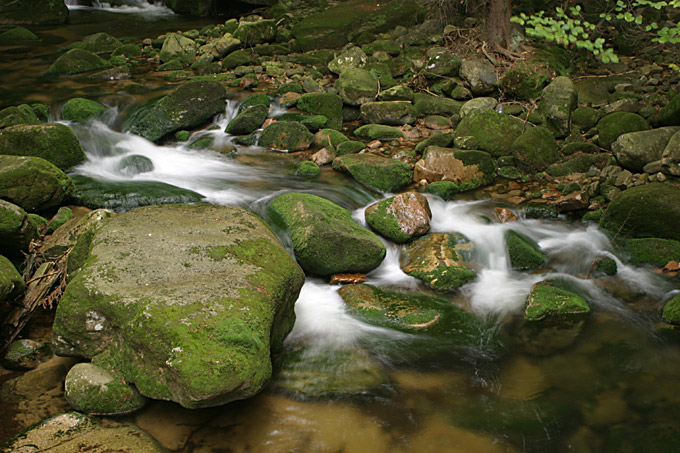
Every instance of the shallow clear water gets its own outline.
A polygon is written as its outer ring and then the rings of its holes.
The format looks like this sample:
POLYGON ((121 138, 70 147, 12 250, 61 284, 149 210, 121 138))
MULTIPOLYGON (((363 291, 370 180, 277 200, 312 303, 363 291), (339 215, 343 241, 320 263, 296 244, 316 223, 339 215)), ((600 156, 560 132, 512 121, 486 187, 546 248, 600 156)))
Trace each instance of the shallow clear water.
MULTIPOLYGON (((367 276, 367 283, 384 288, 436 295, 489 323, 489 329, 473 344, 457 345, 440 338, 419 336, 371 326, 351 317, 335 287, 320 279, 308 278, 296 304, 297 323, 286 340, 285 351, 274 358, 278 368, 269 388, 254 398, 211 409, 189 410, 172 403, 155 401, 138 413, 121 418, 137 424, 173 452, 281 452, 300 451, 343 452, 670 451, 679 444, 680 394, 673 388, 680 378, 680 345, 657 331, 661 303, 679 284, 644 269, 630 267, 608 251, 609 238, 589 224, 521 219, 512 223, 496 223, 494 211, 503 201, 481 198, 447 202, 429 196, 433 232, 460 232, 472 240, 476 246, 475 268, 480 278, 452 294, 435 294, 399 269, 399 246, 386 242, 388 253, 382 265, 367 276), (534 282, 557 275, 572 280, 589 301, 593 312, 580 330, 550 332, 544 337, 527 337, 520 321, 524 302, 534 282), (548 272, 534 274, 517 272, 510 268, 503 237, 509 228, 533 238, 548 255, 548 272), (301 353, 307 388, 285 387, 290 370, 281 364, 292 351, 301 353), (587 278, 594 260, 603 255, 616 258, 620 273, 613 277, 587 278), (320 383, 337 378, 353 391, 321 394, 310 391, 320 383), (368 370, 381 376, 376 385, 360 386, 368 370)), ((72 126, 88 154, 88 161, 72 173, 110 181, 159 181, 195 191, 211 203, 244 206, 265 217, 266 200, 281 192, 296 190, 322 195, 350 209, 362 225, 364 207, 384 197, 326 168, 317 180, 293 176, 297 156, 234 145, 222 132, 244 94, 234 93, 223 114, 214 119, 217 129, 197 131, 189 142, 209 134, 215 139, 210 150, 192 150, 176 143, 160 146, 120 131, 121 117, 132 106, 173 86, 143 79, 147 89, 140 95, 118 85, 95 86, 72 79, 59 81, 57 94, 38 78, 24 82, 18 77, 8 80, 18 93, 2 102, 9 105, 39 98, 53 107, 52 117, 58 121, 61 102, 77 93, 98 93, 112 109, 108 121, 72 126), (119 163, 131 155, 143 156, 153 163, 152 170, 130 175, 119 163)), ((192 22, 161 14, 148 23, 139 15, 77 9, 72 10, 72 27, 45 29, 44 33, 63 36, 62 44, 109 22, 107 16, 115 13, 122 33, 132 32, 142 22, 159 30, 195 27, 207 20, 192 22)), ((36 401, 0 409, 13 425, 2 432, 10 436, 29 424, 31 411, 46 417, 45 405, 36 401)), ((27 59, 45 68, 55 54, 35 50, 27 59)), ((48 406, 53 413, 65 410, 63 402, 48 406)), ((0 63, 0 74, 8 75, 9 62, 0 63)))

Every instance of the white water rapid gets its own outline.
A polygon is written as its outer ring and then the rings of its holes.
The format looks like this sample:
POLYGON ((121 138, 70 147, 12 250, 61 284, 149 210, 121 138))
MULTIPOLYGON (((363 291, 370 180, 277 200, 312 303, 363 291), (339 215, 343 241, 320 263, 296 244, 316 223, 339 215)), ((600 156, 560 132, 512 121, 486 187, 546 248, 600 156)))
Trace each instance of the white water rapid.
POLYGON ((103 1, 93 0, 91 2, 75 0, 65 0, 67 7, 74 10, 79 9, 96 9, 102 11, 117 13, 135 14, 141 17, 173 15, 173 11, 165 5, 163 1, 129 0, 113 3, 103 1))

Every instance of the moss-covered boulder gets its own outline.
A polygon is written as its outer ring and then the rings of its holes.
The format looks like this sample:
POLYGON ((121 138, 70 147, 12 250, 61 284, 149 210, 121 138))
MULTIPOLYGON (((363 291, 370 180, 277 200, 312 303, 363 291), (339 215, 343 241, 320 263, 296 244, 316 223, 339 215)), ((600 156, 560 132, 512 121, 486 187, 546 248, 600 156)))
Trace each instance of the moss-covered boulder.
POLYGON ((511 267, 514 269, 523 271, 535 269, 543 265, 546 260, 546 256, 541 250, 537 243, 525 235, 514 230, 507 230, 504 235, 506 246, 511 267))
POLYGON ((367 102, 361 105, 360 111, 361 113, 361 118, 364 123, 374 124, 397 125, 412 124, 415 120, 415 110, 412 104, 407 101, 379 101, 375 102, 367 102))
POLYGON ((570 133, 571 115, 572 111, 576 108, 578 100, 578 93, 574 84, 568 77, 562 76, 558 76, 547 86, 543 89, 538 112, 545 117, 545 125, 556 138, 565 137, 570 133))
POLYGON ((615 252, 621 259, 630 264, 636 266, 653 266, 657 268, 662 268, 671 261, 675 261, 680 262, 680 241, 668 239, 654 238, 640 238, 636 239, 626 239, 617 245, 615 252))
POLYGON ((376 268, 383 260, 386 252, 385 247, 376 235, 359 225, 352 219, 350 211, 324 198, 304 193, 287 193, 274 198, 269 205, 269 210, 275 223, 286 229, 291 238, 296 259, 307 273, 319 275, 331 275, 337 273, 366 273, 376 268))
POLYGON ((38 124, 41 122, 33 109, 28 104, 22 104, 18 106, 8 107, 0 111, 0 129, 20 124, 38 124))
POLYGON ((367 124, 358 128, 354 131, 354 135, 358 137, 374 140, 392 140, 404 137, 403 136, 403 132, 395 127, 377 124, 367 124))
POLYGON ((133 383, 142 394, 151 398, 175 401, 189 408, 213 406, 255 395, 271 376, 270 354, 279 348, 294 322, 293 306, 305 277, 267 225, 254 215, 240 208, 208 205, 169 205, 140 208, 111 218, 95 233, 87 262, 67 287, 58 307, 53 329, 53 347, 58 354, 91 358, 93 363, 106 369, 114 369, 129 383, 133 383), (228 275, 229 279, 216 279, 214 275, 228 275))
POLYGON ((39 234, 36 226, 29 218, 27 214, 24 210, 17 206, 4 200, 0 200, 0 254, 15 257, 22 251, 26 251, 31 241, 38 238, 39 234))
POLYGON ((598 138, 597 143, 604 148, 609 149, 619 136, 627 133, 648 130, 649 126, 646 120, 638 114, 626 112, 614 112, 605 116, 597 122, 598 138))
POLYGON ((73 183, 69 177, 53 164, 41 158, 20 156, 0 155, 0 198, 15 204, 27 211, 38 212, 59 206, 71 195, 74 189, 73 183))
POLYGON ((498 102, 495 98, 491 97, 478 97, 465 102, 461 107, 459 113, 460 118, 463 118, 469 115, 470 113, 481 110, 490 110, 495 109, 498 104, 498 102))
POLYGON ((571 323, 576 321, 580 321, 590 313, 590 308, 586 300, 570 290, 568 282, 558 279, 548 279, 535 284, 527 298, 525 310, 525 320, 530 323, 543 323, 547 325, 565 323, 571 323))
POLYGON ((85 161, 85 153, 77 138, 71 129, 64 125, 55 123, 31 125, 17 125, 0 130, 0 154, 22 156, 40 157, 52 163, 62 170, 66 170, 85 161))
POLYGON ((117 47, 112 51, 111 56, 123 56, 127 58, 135 58, 141 56, 142 51, 140 45, 131 43, 126 44, 122 44, 117 47))
POLYGON ((91 363, 80 363, 73 366, 66 375, 64 395, 70 406, 79 412, 94 415, 118 415, 130 413, 141 409, 147 401, 134 387, 128 384, 118 375, 91 363))
POLYGON ((315 135, 314 140, 315 145, 329 149, 336 150, 338 146, 345 142, 350 140, 342 133, 336 130, 332 129, 323 129, 318 131, 315 135))
POLYGON ((660 110, 659 115, 659 124, 662 126, 680 126, 680 94, 677 94, 660 110))
POLYGON ((441 97, 431 95, 423 93, 416 93, 413 98, 413 102, 416 115, 419 117, 423 117, 431 115, 435 115, 450 116, 460 112, 463 102, 441 97))
POLYGON ((62 111, 63 118, 68 121, 79 122, 83 122, 94 119, 99 118, 107 111, 107 107, 98 102, 84 98, 72 98, 64 104, 62 111))
POLYGON ((576 173, 585 173, 593 166, 600 168, 604 168, 610 161, 610 156, 606 154, 588 154, 581 152, 576 152, 560 162, 549 166, 545 171, 551 176, 556 177, 565 176, 576 173))
POLYGON ((311 161, 302 161, 296 166, 295 175, 307 178, 313 178, 317 177, 321 174, 321 170, 319 166, 315 162, 311 161))
POLYGON ((512 117, 497 112, 492 110, 486 110, 473 113, 465 117, 459 124, 454 133, 454 139, 457 146, 464 146, 468 149, 477 149, 485 151, 489 153, 494 157, 499 157, 510 154, 512 145, 517 138, 524 132, 524 125, 522 121, 512 117))
POLYGON ((247 135, 252 133, 261 127, 266 120, 269 112, 268 106, 260 105, 254 105, 238 114, 234 119, 230 121, 225 130, 226 133, 233 135, 247 135))
POLYGON ((664 173, 676 176, 680 176, 680 133, 675 133, 671 138, 664 149, 661 159, 661 166, 664 173))
POLYGON ((404 248, 401 258, 401 269, 407 274, 423 281, 436 291, 452 291, 476 279, 477 275, 470 269, 466 263, 472 256, 474 245, 464 236, 457 233, 430 233, 411 242, 404 248))
POLYGON ((103 59, 94 53, 84 49, 76 49, 70 50, 59 57, 55 61, 47 70, 47 74, 66 75, 80 73, 112 67, 111 63, 103 59))
POLYGON ((680 190, 671 184, 654 183, 627 189, 614 197, 604 214, 599 225, 613 234, 625 237, 640 238, 652 237, 676 240, 680 240, 680 194, 680 190))
POLYGON ((368 57, 360 47, 349 47, 339 55, 331 60, 328 64, 328 69, 332 72, 339 75, 346 69, 355 68, 362 68, 366 65, 368 57))
POLYGON ((214 42, 210 48, 209 53, 212 56, 217 59, 222 59, 226 56, 237 50, 241 46, 242 42, 229 33, 226 33, 214 42))
POLYGON ((238 27, 233 33, 234 38, 240 40, 244 45, 249 47, 260 44, 273 41, 276 37, 277 29, 276 21, 272 19, 261 19, 263 20, 251 21, 240 20, 238 27))
POLYGON ((441 80, 442 78, 455 77, 459 75, 459 71, 461 67, 461 62, 458 56, 450 52, 450 50, 445 47, 431 47, 426 54, 427 59, 426 66, 425 77, 431 80, 441 80))
POLYGON ((371 153, 365 153, 363 154, 350 154, 337 157, 333 162, 332 166, 334 170, 346 173, 350 175, 355 179, 360 182, 385 192, 393 192, 405 186, 411 182, 412 178, 412 171, 410 167, 407 163, 394 159, 382 157, 371 153))
POLYGON ((225 71, 229 71, 234 69, 240 66, 244 66, 250 64, 252 60, 250 53, 249 53, 244 50, 235 50, 227 55, 222 61, 222 69, 225 71))
POLYGON ((341 143, 335 149, 336 156, 340 156, 346 154, 352 154, 357 153, 362 150, 366 148, 366 145, 362 142, 353 140, 349 140, 341 143))
POLYGON ((528 173, 536 173, 544 170, 551 164, 555 163, 559 157, 558 146, 555 139, 549 130, 543 127, 531 127, 513 142, 511 149, 517 167, 522 170, 528 173))
MULTIPOLYGON (((4 256, 0 255, 0 302, 2 302, 15 299, 23 293, 25 289, 25 282, 11 261, 4 256)), ((4 225, 5 221, 2 219, 0 225, 4 225)), ((4 214, 4 212, 0 210, 0 215, 4 214)))
POLYGON ((162 46, 159 56, 161 62, 163 63, 176 60, 185 65, 188 65, 194 63, 197 52, 197 45, 195 41, 178 33, 170 33, 167 34, 162 46))
POLYGON ((367 102, 374 101, 379 91, 379 84, 378 79, 373 76, 369 71, 359 68, 350 68, 343 70, 336 82, 335 86, 340 96, 345 104, 358 106, 367 102))
POLYGON ((427 198, 417 192, 406 192, 393 197, 382 200, 367 207, 365 211, 365 218, 368 225, 382 236, 396 243, 403 243, 415 237, 425 234, 429 231, 431 214, 427 198))
POLYGON ((309 93, 301 96, 298 100, 296 106, 300 110, 310 113, 314 115, 322 115, 326 117, 328 121, 325 127, 332 129, 341 130, 343 114, 342 112, 343 102, 341 97, 335 94, 319 93, 309 93))
POLYGON ((297 151, 307 149, 313 143, 314 137, 302 123, 295 121, 278 121, 271 124, 264 129, 258 141, 257 145, 284 151, 297 151))
POLYGON ((680 130, 678 126, 664 127, 643 131, 625 133, 619 136, 611 145, 611 149, 620 166, 626 169, 636 172, 642 172, 646 164, 662 160, 665 150, 672 137, 680 130))
POLYGON ((425 180, 430 183, 438 181, 449 181, 459 184, 471 184, 477 187, 491 183, 494 178, 496 169, 494 160, 488 152, 474 150, 464 150, 434 146, 427 146, 423 158, 415 164, 413 176, 414 181, 425 180))
POLYGON ((63 0, 12 0, 10 1, 5 1, 0 4, 0 24, 21 24, 50 25, 60 25, 68 22, 69 11, 63 0))
POLYGON ((105 32, 98 32, 84 37, 82 42, 84 49, 94 53, 110 53, 122 44, 122 42, 113 36, 105 32))
POLYGON ((51 417, 29 428, 17 436, 9 440, 7 444, 7 451, 33 451, 56 452, 91 451, 101 450, 103 445, 107 450, 126 452, 134 452, 163 453, 167 451, 147 433, 133 424, 107 420, 105 424, 98 419, 76 412, 70 412, 51 417))
POLYGON ((500 85, 504 93, 510 97, 517 100, 526 101, 539 98, 543 89, 551 79, 551 72, 547 66, 535 60, 521 61, 506 71, 500 81, 500 85))
POLYGON ((676 325, 680 325, 680 295, 676 295, 663 306, 662 316, 665 321, 676 325))
POLYGON ((39 40, 40 38, 32 32, 24 27, 18 26, 9 29, 0 33, 0 44, 4 45, 8 45, 25 44, 30 42, 39 40))
POLYGON ((224 111, 227 92, 223 85, 217 82, 209 81, 188 81, 159 100, 148 103, 126 120, 126 130, 152 141, 157 140, 172 132, 183 129, 189 129, 200 126, 209 121, 217 114, 224 111))
POLYGON ((377 99, 380 101, 413 101, 414 97, 414 93, 412 89, 405 85, 396 85, 396 86, 383 90, 379 93, 377 99))

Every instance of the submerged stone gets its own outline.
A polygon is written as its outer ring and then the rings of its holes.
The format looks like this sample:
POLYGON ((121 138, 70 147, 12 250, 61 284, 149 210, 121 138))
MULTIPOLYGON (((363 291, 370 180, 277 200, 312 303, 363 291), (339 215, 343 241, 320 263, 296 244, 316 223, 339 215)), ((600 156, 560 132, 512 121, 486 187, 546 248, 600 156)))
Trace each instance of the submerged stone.
POLYGON ((294 321, 293 306, 305 276, 266 224, 249 212, 239 208, 208 205, 172 205, 140 208, 111 218, 96 232, 87 262, 68 286, 58 306, 53 329, 53 346, 58 354, 91 358, 93 363, 106 369, 114 369, 146 397, 175 401, 189 408, 214 406, 249 397, 260 391, 271 376, 270 354, 280 348, 294 321))
POLYGON ((544 280, 534 285, 527 299, 525 311, 525 321, 533 323, 557 324, 564 323, 568 324, 579 321, 590 313, 590 308, 584 298, 567 289, 570 285, 558 279, 551 279, 549 280, 544 280))
POLYGON ((474 244, 461 234, 457 233, 430 233, 409 243, 402 252, 401 269, 409 275, 425 282, 432 288, 439 291, 452 291, 477 278, 476 273, 470 270, 466 262, 470 259, 474 249, 474 244))
POLYGON ((375 234, 357 224, 352 218, 350 211, 324 198, 304 193, 287 193, 276 197, 270 202, 269 209, 275 223, 286 229, 291 239, 296 259, 307 273, 319 275, 330 275, 338 273, 367 273, 376 268, 384 259, 386 252, 385 246, 375 234))

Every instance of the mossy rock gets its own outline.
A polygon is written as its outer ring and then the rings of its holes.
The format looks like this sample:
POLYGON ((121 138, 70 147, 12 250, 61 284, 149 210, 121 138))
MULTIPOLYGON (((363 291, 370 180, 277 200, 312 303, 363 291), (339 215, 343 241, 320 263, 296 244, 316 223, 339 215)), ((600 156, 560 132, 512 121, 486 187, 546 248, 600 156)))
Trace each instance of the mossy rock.
MULTIPOLYGON (((11 301, 23 294, 26 286, 24 280, 10 260, 4 256, 0 255, 0 302, 11 301)), ((0 216, 3 215, 0 226, 4 231, 6 222, 4 218, 4 212, 0 210, 0 216)), ((4 208, 0 206, 0 209, 4 208)))
POLYGON ((334 151, 338 146, 343 143, 349 141, 349 140, 345 135, 338 131, 333 129, 323 129, 318 132, 315 135, 314 143, 318 146, 324 147, 334 151))
POLYGON ((0 198, 12 202, 27 211, 42 211, 59 206, 73 193, 74 187, 72 180, 63 172, 53 164, 43 159, 35 157, 0 155, 0 198))
POLYGON ((335 151, 337 156, 348 154, 354 154, 366 148, 366 146, 363 142, 348 140, 349 141, 344 141, 338 145, 336 147, 335 151))
POLYGON ((598 136, 597 144, 606 149, 611 150, 611 146, 620 135, 632 132, 643 131, 649 129, 649 125, 643 117, 634 113, 624 112, 614 112, 605 116, 597 122, 598 136))
POLYGON ((448 147, 453 143, 454 139, 454 135, 451 133, 434 132, 431 136, 417 144, 414 150, 419 153, 422 153, 430 146, 448 147))
POLYGON ((122 44, 120 40, 109 34, 104 32, 99 32, 87 36, 83 38, 83 42, 85 45, 85 49, 91 52, 98 53, 110 53, 122 44))
POLYGON ((183 66, 181 62, 180 61, 176 59, 172 59, 172 60, 166 62, 159 65, 157 69, 159 71, 175 71, 182 70, 183 66))
POLYGON ((98 102, 84 98, 72 98, 64 104, 62 111, 63 117, 66 120, 76 122, 83 122, 99 118, 108 110, 106 106, 98 102))
MULTIPOLYGON (((29 339, 20 339, 12 342, 2 360, 2 365, 6 368, 11 370, 24 371, 34 369, 41 363, 52 357, 49 341, 42 343, 29 339)), ((2 294, 0 289, 0 300, 3 300, 2 294)), ((0 256, 0 262, 5 258, 0 256)), ((3 266, 0 263, 0 268, 3 266)))
POLYGON ((557 143, 550 131, 542 127, 531 127, 513 142, 511 150, 516 162, 516 166, 521 170, 528 173, 535 173, 545 170, 551 164, 555 163, 559 159, 558 147, 557 143))
POLYGON ((500 113, 490 110, 475 112, 465 117, 459 124, 454 133, 457 146, 460 146, 459 141, 474 141, 475 148, 488 152, 494 157, 499 157, 510 154, 511 147, 515 140, 521 136, 524 130, 524 125, 522 121, 500 113))
POLYGON ((158 140, 168 134, 181 129, 189 129, 200 126, 211 120, 215 115, 224 111, 227 91, 221 83, 209 81, 190 81, 185 83, 157 101, 151 101, 138 110, 126 120, 126 130, 152 141, 158 140))
POLYGON ((446 181, 452 181, 461 187, 478 187, 493 182, 496 171, 496 165, 489 153, 477 150, 464 150, 434 146, 429 146, 423 155, 422 159, 416 162, 414 170, 414 180, 418 181, 425 180, 429 182, 446 181))
POLYGON ((291 239, 295 256, 298 262, 306 272, 318 275, 331 275, 337 273, 366 273, 376 268, 384 259, 386 252, 385 246, 375 234, 357 224, 352 218, 350 211, 324 198, 304 193, 287 193, 276 197, 269 203, 269 211, 275 223, 288 231, 291 239))
POLYGON ((226 71, 234 69, 238 67, 247 65, 251 63, 252 59, 250 54, 244 50, 236 50, 227 55, 222 61, 222 69, 226 71))
POLYGON ((132 154, 134 155, 129 155, 119 161, 117 168, 121 173, 127 176, 132 176, 152 171, 154 168, 153 161, 145 156, 132 154))
POLYGON ((404 243, 415 237, 420 236, 428 232, 430 228, 429 222, 431 214, 427 198, 417 192, 407 192, 380 201, 367 207, 365 211, 365 218, 368 225, 382 236, 396 243, 404 243))
POLYGON ((341 97, 335 94, 325 93, 307 93, 300 97, 297 102, 296 107, 300 110, 315 115, 324 115, 328 120, 326 127, 332 129, 339 130, 342 128, 343 110, 343 102, 341 97))
POLYGON ((676 325, 680 325, 680 295, 676 295, 664 305, 662 316, 665 321, 676 325))
POLYGON ((298 164, 296 168, 295 175, 305 177, 311 178, 318 177, 321 173, 319 166, 315 163, 311 161, 303 161, 298 164))
POLYGON ((184 65, 189 65, 195 62, 197 51, 197 45, 195 41, 178 33, 168 33, 166 36, 159 54, 160 61, 163 63, 173 60, 177 60, 184 65))
POLYGON ((71 129, 65 125, 54 123, 46 123, 33 125, 17 125, 0 130, 0 154, 39 157, 45 159, 64 171, 83 162, 86 158, 84 151, 78 139, 71 129))
POLYGON ((500 83, 504 93, 514 99, 525 101, 536 99, 540 96, 543 89, 549 82, 552 77, 550 70, 544 65, 533 59, 528 62, 523 62, 515 65, 506 71, 500 83))
POLYGON ((73 211, 69 208, 65 206, 61 206, 57 212, 50 220, 47 227, 47 233, 49 234, 53 233, 58 228, 74 217, 73 211))
POLYGON ((40 120, 32 108, 26 104, 22 104, 17 106, 8 107, 0 111, 0 129, 21 124, 40 124, 40 120))
POLYGON ((29 218, 26 212, 16 205, 0 199, 0 254, 12 257, 17 257, 20 252, 27 251, 31 240, 39 238, 37 227, 29 218))
POLYGON ((477 278, 476 273, 469 269, 466 263, 470 258, 475 247, 464 235, 457 233, 430 233, 411 242, 403 249, 401 260, 401 269, 407 274, 423 281, 434 290, 441 291, 450 291, 455 290, 477 278))
POLYGON ((617 255, 630 264, 636 266, 642 266, 647 265, 662 269, 669 261, 675 261, 680 262, 680 241, 676 240, 655 238, 641 238, 637 239, 627 239, 617 246, 615 251, 617 255))
MULTIPOLYGON (((436 181, 427 185, 424 190, 427 193, 433 194, 438 196, 444 200, 447 201, 453 200, 458 193, 464 192, 466 188, 455 182, 451 181, 436 181)), ((471 188, 466 190, 471 190, 477 187, 469 187, 471 188)))
POLYGON ((679 189, 670 184, 653 183, 631 188, 620 193, 613 198, 600 222, 600 227, 605 229, 614 234, 635 238, 656 238, 680 240, 680 193, 679 189))
POLYGON ((579 127, 580 131, 587 132, 596 125, 600 118, 600 111, 594 108, 593 107, 582 107, 577 107, 572 113, 572 123, 579 127))
POLYGON ((233 33, 234 38, 238 39, 247 46, 252 46, 272 41, 275 39, 277 31, 277 25, 275 20, 269 19, 265 19, 252 22, 241 21, 237 29, 233 33))
POLYGON ((47 70, 47 74, 66 75, 87 72, 99 69, 104 69, 112 67, 110 63, 91 52, 83 49, 72 49, 59 57, 47 70))
POLYGON ((263 93, 257 93, 249 96, 240 103, 238 107, 238 114, 249 108, 255 106, 263 106, 269 108, 270 106, 270 99, 268 95, 263 93))
POLYGON ((545 203, 533 203, 529 202, 525 207, 524 211, 527 218, 536 219, 556 219, 558 216, 558 211, 556 206, 551 204, 545 203))
POLYGON ((302 123, 294 121, 278 121, 271 124, 264 129, 258 140, 258 145, 261 146, 286 151, 297 151, 307 149, 313 143, 314 137, 302 123))
POLYGON ((200 204, 153 206, 140 208, 112 217, 95 233, 88 259, 82 269, 69 284, 60 301, 54 321, 52 342, 57 354, 91 358, 93 363, 105 369, 114 369, 129 383, 134 383, 141 394, 151 398, 175 401, 188 408, 210 407, 249 397, 259 392, 271 376, 271 354, 278 351, 294 322, 293 306, 304 280, 304 274, 268 227, 260 218, 241 208, 200 204), (214 275, 229 275, 230 279, 216 279, 214 275), (93 321, 99 328, 86 328, 93 321))
POLYGON ((546 262, 546 256, 541 250, 537 243, 525 235, 514 230, 507 230, 504 236, 511 266, 514 269, 522 271, 532 270, 540 267, 546 262))
POLYGON ((69 11, 64 2, 59 0, 46 0, 41 1, 29 0, 17 0, 0 3, 0 19, 1 23, 46 25, 48 24, 57 25, 66 24, 69 16, 69 11))
POLYGON ((350 68, 343 70, 336 82, 335 86, 340 96, 345 104, 358 106, 370 101, 374 101, 379 91, 379 83, 377 78, 372 75, 369 71, 359 68, 350 68))
POLYGON ((576 108, 578 101, 578 93, 574 84, 568 77, 562 76, 558 76, 547 86, 543 89, 538 111, 545 119, 545 125, 556 138, 565 137, 570 133, 571 116, 572 111, 576 108))
POLYGON ((136 58, 141 56, 141 48, 138 44, 123 44, 115 48, 112 53, 112 56, 123 56, 129 58, 136 58))
POLYGON ((403 133, 397 128, 391 126, 376 124, 367 124, 358 128, 354 131, 354 135, 358 137, 374 140, 393 140, 403 137, 403 133))
POLYGON ((380 101, 413 101, 414 97, 414 93, 412 89, 405 85, 398 85, 381 91, 378 95, 377 99, 380 101))
POLYGON ((600 168, 604 167, 609 162, 609 158, 607 155, 595 154, 585 154, 581 152, 578 152, 569 156, 561 163, 551 165, 545 170, 548 174, 554 177, 558 177, 565 176, 576 173, 585 173, 593 166, 600 168))
POLYGON ((581 320, 589 314, 591 310, 586 300, 568 289, 563 288, 566 286, 562 280, 554 279, 549 280, 544 280, 534 285, 527 299, 527 304, 525 310, 525 320, 530 323, 535 323, 558 324, 564 322, 569 323, 581 320))
POLYGON ((142 408, 146 403, 147 399, 141 395, 134 387, 126 383, 122 377, 91 363, 78 363, 70 369, 65 379, 65 386, 64 397, 71 407, 79 412, 92 415, 120 415, 134 412, 142 408))
POLYGON ((25 44, 29 42, 39 40, 40 38, 32 32, 24 27, 18 26, 5 31, 0 34, 0 44, 6 45, 25 44))
POLYGON ((386 158, 370 153, 363 154, 349 154, 340 156, 334 159, 332 166, 334 170, 343 172, 352 176, 355 180, 384 192, 393 192, 409 184, 412 180, 413 174, 410 165, 404 162, 394 159, 386 158))
POLYGON ((415 110, 413 106, 410 102, 400 101, 378 101, 376 102, 367 102, 362 104, 360 109, 361 113, 361 118, 364 123, 392 125, 396 126, 410 124, 415 121, 415 110))
POLYGON ((267 118, 269 111, 269 107, 264 105, 255 105, 242 111, 232 120, 230 121, 225 130, 225 132, 231 135, 247 135, 253 133, 263 125, 267 118))
POLYGON ((416 93, 413 98, 413 103, 416 116, 421 118, 426 116, 433 115, 451 116, 460 112, 463 102, 445 98, 430 95, 423 93, 416 93))
POLYGON ((669 102, 663 107, 659 113, 659 125, 664 126, 680 126, 680 94, 676 94, 678 95, 673 96, 669 102))

